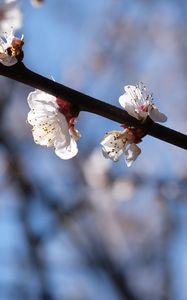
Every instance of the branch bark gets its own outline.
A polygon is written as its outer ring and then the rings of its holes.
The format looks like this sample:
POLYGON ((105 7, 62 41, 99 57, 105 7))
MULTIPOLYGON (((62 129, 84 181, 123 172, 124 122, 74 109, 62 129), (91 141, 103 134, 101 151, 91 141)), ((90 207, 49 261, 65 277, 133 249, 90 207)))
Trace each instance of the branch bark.
POLYGON ((18 63, 11 67, 7 67, 1 64, 0 65, 0 75, 2 75, 22 83, 44 91, 54 96, 62 98, 79 107, 80 111, 85 111, 99 115, 117 122, 123 124, 123 123, 127 124, 131 126, 140 127, 145 130, 146 134, 187 150, 187 135, 181 133, 169 128, 159 124, 152 122, 149 118, 143 125, 139 121, 131 116, 125 111, 121 109, 109 104, 77 91, 58 83, 44 77, 32 71, 25 67, 24 63, 18 63))

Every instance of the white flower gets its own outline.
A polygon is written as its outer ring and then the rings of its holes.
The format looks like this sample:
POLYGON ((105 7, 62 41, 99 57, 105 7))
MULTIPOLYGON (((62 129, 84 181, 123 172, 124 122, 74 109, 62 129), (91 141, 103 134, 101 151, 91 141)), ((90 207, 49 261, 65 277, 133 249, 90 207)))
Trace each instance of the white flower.
POLYGON ((65 115, 60 112, 59 106, 57 103, 57 98, 53 96, 39 90, 30 93, 28 97, 28 103, 31 110, 28 115, 28 121, 33 127, 32 131, 35 143, 45 146, 50 147, 54 147, 56 155, 63 159, 69 159, 73 157, 77 154, 78 150, 76 140, 80 138, 80 133, 76 130, 72 124, 70 128, 67 120, 65 115))
POLYGON ((0 61, 3 65, 7 66, 11 66, 15 64, 23 58, 23 53, 22 48, 24 43, 22 35, 21 39, 18 38, 13 35, 13 30, 12 28, 9 32, 4 35, 4 39, 0 38, 0 61))
POLYGON ((116 162, 124 153, 125 157, 125 162, 129 168, 136 159, 141 152, 140 148, 134 143, 129 142, 129 136, 132 141, 132 135, 131 131, 129 134, 129 129, 127 129, 123 131, 112 131, 107 133, 104 137, 101 142, 103 154, 105 158, 108 158, 116 162))
POLYGON ((1 33, 9 31, 10 27, 13 27, 14 29, 15 30, 20 29, 20 28, 22 24, 22 15, 20 10, 15 0, 5 0, 3 4, 0 7, 0 31, 1 33))
POLYGON ((121 97, 120 95, 119 101, 120 105, 132 116, 141 121, 144 122, 148 116, 154 121, 157 122, 164 122, 168 119, 167 118, 164 114, 160 112, 153 102, 152 94, 148 93, 145 85, 141 82, 139 82, 137 86, 129 85, 124 87, 125 92, 121 97))

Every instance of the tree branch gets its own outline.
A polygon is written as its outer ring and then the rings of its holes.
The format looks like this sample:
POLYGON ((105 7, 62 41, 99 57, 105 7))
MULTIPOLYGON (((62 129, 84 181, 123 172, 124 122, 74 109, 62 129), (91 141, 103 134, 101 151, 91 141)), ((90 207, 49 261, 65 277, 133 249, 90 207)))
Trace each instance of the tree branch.
POLYGON ((58 83, 48 79, 38 74, 33 72, 25 67, 24 63, 18 63, 11 67, 7 67, 1 64, 0 65, 0 75, 2 75, 10 78, 33 87, 44 91, 54 96, 62 98, 79 107, 80 111, 85 111, 100 115, 106 118, 110 119, 119 123, 142 128, 145 130, 146 134, 182 148, 187 150, 187 135, 181 133, 171 129, 159 124, 152 122, 149 118, 143 125, 139 121, 131 116, 125 111, 121 109, 109 104, 89 96, 58 83))

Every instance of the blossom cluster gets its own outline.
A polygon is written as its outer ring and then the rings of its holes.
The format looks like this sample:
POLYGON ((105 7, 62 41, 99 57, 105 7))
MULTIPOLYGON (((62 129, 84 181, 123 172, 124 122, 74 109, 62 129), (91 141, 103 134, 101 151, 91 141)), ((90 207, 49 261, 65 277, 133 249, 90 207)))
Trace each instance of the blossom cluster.
MULTIPOLYGON (((28 103, 31 110, 28 115, 28 121, 33 127, 32 131, 35 143, 45 146, 54 148, 56 155, 63 159, 69 159, 73 157, 77 154, 78 150, 76 141, 81 137, 80 132, 74 127, 79 113, 78 107, 61 98, 53 96, 37 89, 36 91, 30 93, 28 97, 28 103)), ((101 141, 102 151, 105 158, 108 158, 115 162, 124 154, 126 164, 129 168, 142 151, 137 145, 141 142, 145 133, 142 128, 127 126, 125 123, 121 125, 124 129, 122 131, 114 130, 107 133, 101 141)), ((148 92, 146 86, 140 81, 136 86, 128 85, 124 87, 125 93, 119 97, 119 102, 122 108, 126 110, 128 114, 140 121, 140 123, 144 123, 149 118, 156 122, 165 122, 168 118, 162 113, 161 113, 154 103, 152 94, 148 92)), ((23 37, 19 38, 15 37, 12 30, 5 34, 4 39, 0 37, 0 63, 6 66, 12 66, 23 59, 23 52, 22 48, 24 43, 23 37)))
MULTIPOLYGON (((71 104, 67 101, 38 90, 30 93, 28 97, 28 103, 31 110, 28 115, 28 121, 33 127, 32 131, 35 142, 43 146, 54 147, 56 154, 63 159, 68 159, 73 157, 77 154, 78 150, 76 142, 81 136, 79 132, 75 127, 76 120, 79 113, 78 108, 71 104)), ((120 131, 115 130, 106 133, 101 142, 102 150, 104 157, 113 160, 115 163, 124 154, 126 164, 129 168, 139 155, 142 150, 136 145, 141 142, 144 135, 143 129, 127 126, 123 123, 124 130, 120 131)), ((144 123, 148 117, 157 122, 164 122, 168 119, 164 114, 160 112, 153 102, 152 94, 148 93, 144 84, 141 82, 135 86, 129 85, 124 87, 125 93, 119 98, 119 102, 124 109, 132 116, 144 123)))
MULTIPOLYGON (((3 0, 3 3, 0 4, 0 59, 0 63, 1 63, 6 66, 12 66, 21 61, 22 61, 23 57, 23 53, 22 49, 24 42, 24 40, 23 36, 20 38, 14 36, 14 31, 20 28, 22 24, 22 14, 19 8, 18 4, 16 0, 3 0)), ((32 0, 31 3, 35 6, 39 6, 45 1, 41 0, 32 0)))
MULTIPOLYGON (((139 155, 141 152, 141 150, 136 144, 141 142, 144 132, 137 128, 131 127, 126 127, 124 123, 122 126, 127 128, 123 131, 112 131, 106 134, 101 142, 103 153, 105 157, 110 159, 117 162, 123 153, 125 156, 125 162, 129 168, 139 155)), ((166 122, 167 118, 163 113, 162 114, 153 102, 153 98, 152 94, 148 92, 146 86, 140 81, 136 86, 128 85, 124 87, 125 93, 119 97, 119 102, 122 107, 128 112, 128 114, 139 120, 140 122, 144 123, 148 117, 155 122, 166 122)))

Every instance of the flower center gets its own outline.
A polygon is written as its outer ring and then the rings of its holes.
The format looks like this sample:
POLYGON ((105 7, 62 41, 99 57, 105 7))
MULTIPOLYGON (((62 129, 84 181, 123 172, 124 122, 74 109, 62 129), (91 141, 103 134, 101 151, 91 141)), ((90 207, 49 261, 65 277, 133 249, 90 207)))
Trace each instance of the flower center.
POLYGON ((11 46, 6 49, 7 54, 10 56, 15 56, 18 61, 22 61, 23 59, 23 52, 22 48, 24 44, 24 36, 22 35, 21 39, 15 37, 12 39, 11 46))
POLYGON ((80 112, 77 106, 73 105, 69 102, 58 97, 56 99, 57 105, 58 103, 59 108, 62 113, 66 118, 68 125, 69 128, 73 127, 75 122, 75 120, 78 116, 79 112, 80 112))
POLYGON ((122 124, 121 127, 125 129, 123 133, 122 132, 122 136, 124 134, 126 137, 127 142, 130 144, 134 143, 137 144, 141 142, 142 141, 142 137, 146 136, 145 135, 145 133, 143 129, 142 128, 130 127, 125 124, 122 124))
POLYGON ((140 105, 140 110, 144 112, 147 112, 148 110, 148 106, 146 105, 142 105, 144 104, 140 105))

